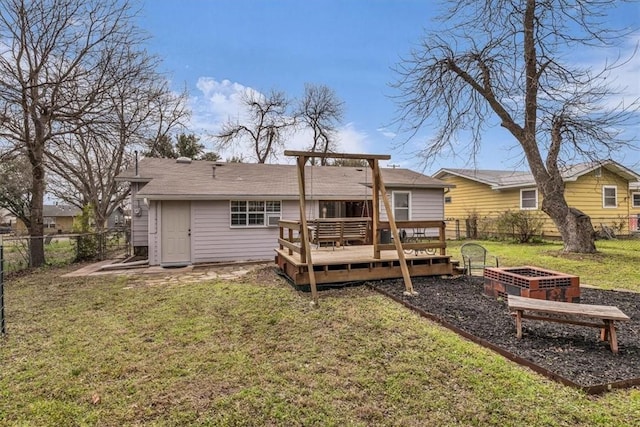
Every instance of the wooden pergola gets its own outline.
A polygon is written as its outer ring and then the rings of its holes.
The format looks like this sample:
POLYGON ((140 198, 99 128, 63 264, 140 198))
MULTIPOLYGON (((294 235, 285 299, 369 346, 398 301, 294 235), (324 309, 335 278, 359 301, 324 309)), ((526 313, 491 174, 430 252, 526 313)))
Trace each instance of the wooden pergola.
POLYGON ((322 158, 366 160, 372 171, 372 226, 374 258, 380 259, 380 245, 378 237, 378 228, 380 221, 379 201, 381 196, 384 205, 405 284, 405 295, 415 295, 410 275, 392 208, 388 199, 385 185, 380 172, 379 160, 389 160, 392 156, 380 154, 326 153, 285 150, 285 156, 297 157, 297 170, 299 193, 299 201, 301 232, 301 242, 307 255, 307 260, 310 286, 312 294, 313 304, 317 306, 318 302, 317 284, 314 271, 310 245, 309 230, 306 215, 306 194, 305 165, 310 158, 322 158))

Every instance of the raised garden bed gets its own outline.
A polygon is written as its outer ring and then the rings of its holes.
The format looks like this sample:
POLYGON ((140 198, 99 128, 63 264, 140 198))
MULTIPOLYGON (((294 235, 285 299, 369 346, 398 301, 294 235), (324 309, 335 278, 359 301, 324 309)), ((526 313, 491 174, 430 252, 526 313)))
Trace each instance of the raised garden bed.
POLYGON ((413 278, 413 287, 420 294, 412 297, 403 295, 404 287, 402 281, 394 280, 370 282, 373 288, 395 299, 409 307, 470 339, 494 350, 506 357, 531 368, 540 373, 565 384, 581 388, 589 393, 599 393, 611 389, 640 385, 640 294, 620 291, 611 291, 583 288, 580 301, 587 304, 611 305, 619 308, 632 319, 617 325, 619 354, 613 354, 606 343, 598 339, 598 331, 588 327, 530 320, 523 327, 523 339, 517 340, 514 320, 510 314, 505 299, 484 295, 484 282, 482 278, 459 277, 450 279, 436 278, 413 278))

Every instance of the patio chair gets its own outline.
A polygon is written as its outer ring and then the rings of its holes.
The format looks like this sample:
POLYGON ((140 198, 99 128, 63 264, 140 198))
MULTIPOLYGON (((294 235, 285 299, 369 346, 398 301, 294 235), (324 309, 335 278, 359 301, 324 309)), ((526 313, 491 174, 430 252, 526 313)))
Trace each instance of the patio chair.
POLYGON ((492 255, 489 255, 487 249, 476 243, 465 243, 460 247, 463 263, 464 272, 469 276, 473 276, 473 270, 479 270, 483 271, 485 267, 499 267, 499 261, 497 257, 492 255), (488 263, 487 259, 491 259, 491 263, 488 263))

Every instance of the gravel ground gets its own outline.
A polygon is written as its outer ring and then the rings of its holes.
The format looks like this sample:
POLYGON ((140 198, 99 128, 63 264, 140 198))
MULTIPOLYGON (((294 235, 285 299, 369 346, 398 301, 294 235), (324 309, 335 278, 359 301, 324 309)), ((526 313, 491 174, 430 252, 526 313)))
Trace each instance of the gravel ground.
POLYGON ((409 304, 441 319, 473 335, 571 381, 583 387, 591 387, 640 378, 640 293, 600 290, 588 288, 581 288, 581 303, 617 306, 632 319, 628 322, 616 322, 619 354, 615 355, 609 350, 608 343, 599 341, 599 332, 597 328, 523 319, 523 340, 516 339, 515 321, 510 315, 505 301, 486 296, 482 292, 482 278, 413 278, 413 287, 420 295, 412 297, 403 296, 404 285, 402 281, 394 280, 370 282, 369 284, 409 304))

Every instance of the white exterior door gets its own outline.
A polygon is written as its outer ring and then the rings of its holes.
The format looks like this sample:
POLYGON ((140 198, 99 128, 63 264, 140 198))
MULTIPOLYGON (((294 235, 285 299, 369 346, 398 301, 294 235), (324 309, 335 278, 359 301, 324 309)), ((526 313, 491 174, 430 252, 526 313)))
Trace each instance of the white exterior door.
POLYGON ((190 244, 190 230, 191 226, 190 215, 190 202, 178 201, 162 201, 161 222, 162 244, 161 253, 161 265, 187 265, 191 263, 190 244))

